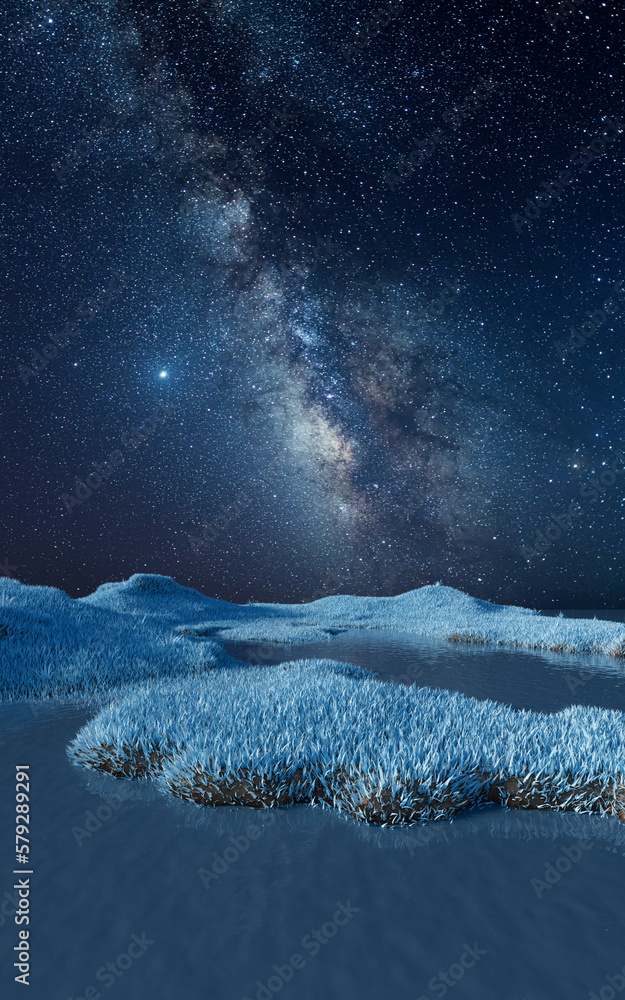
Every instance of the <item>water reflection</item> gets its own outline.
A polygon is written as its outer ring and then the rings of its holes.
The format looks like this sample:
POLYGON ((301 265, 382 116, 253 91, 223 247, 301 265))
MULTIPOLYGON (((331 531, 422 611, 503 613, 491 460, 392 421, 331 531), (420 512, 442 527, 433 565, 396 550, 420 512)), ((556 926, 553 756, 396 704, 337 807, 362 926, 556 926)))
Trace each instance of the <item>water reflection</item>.
POLYGON ((346 662, 372 670, 384 680, 450 690, 483 699, 492 699, 519 709, 548 712, 558 711, 572 704, 591 705, 625 711, 625 664, 607 655, 571 654, 487 646, 472 646, 397 631, 350 629, 326 640, 303 644, 281 644, 220 641, 229 653, 247 663, 271 664, 308 657, 324 657, 346 662))

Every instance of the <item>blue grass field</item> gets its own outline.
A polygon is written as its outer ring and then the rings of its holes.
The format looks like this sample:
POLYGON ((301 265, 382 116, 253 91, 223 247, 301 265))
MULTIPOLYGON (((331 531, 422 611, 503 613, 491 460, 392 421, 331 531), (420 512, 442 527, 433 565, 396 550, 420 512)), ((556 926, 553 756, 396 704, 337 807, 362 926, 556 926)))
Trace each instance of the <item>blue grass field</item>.
POLYGON ((328 637, 344 628, 394 629, 447 639, 620 656, 625 653, 625 625, 613 622, 545 617, 529 609, 490 604, 443 585, 426 586, 394 597, 362 597, 339 595, 297 605, 263 604, 238 605, 206 596, 167 577, 137 573, 125 582, 104 584, 89 596, 75 600, 56 588, 26 585, 7 578, 0 583, 0 700, 66 697, 74 699, 98 697, 127 684, 152 678, 184 676, 235 663, 218 645, 219 639, 302 643, 328 637))
POLYGON ((575 652, 625 654, 625 627, 622 623, 543 617, 537 611, 519 607, 497 605, 471 597, 455 589, 437 584, 425 586, 394 597, 366 597, 336 595, 305 604, 256 604, 238 605, 204 596, 189 588, 182 587, 167 577, 136 575, 122 583, 104 584, 88 597, 80 599, 90 606, 156 616, 167 615, 172 622, 178 616, 177 631, 190 635, 220 637, 242 641, 310 642, 322 638, 342 628, 394 629, 442 638, 465 637, 469 640, 547 649, 559 648, 575 652))

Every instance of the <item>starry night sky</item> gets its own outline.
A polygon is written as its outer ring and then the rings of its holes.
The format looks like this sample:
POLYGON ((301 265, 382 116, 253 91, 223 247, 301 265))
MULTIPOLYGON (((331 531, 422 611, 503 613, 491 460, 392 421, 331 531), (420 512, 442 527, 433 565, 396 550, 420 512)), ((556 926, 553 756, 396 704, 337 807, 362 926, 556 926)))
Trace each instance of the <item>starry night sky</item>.
POLYGON ((586 0, 548 16, 549 3, 375 3, 230 0, 168 3, 50 1, 13 5, 0 15, 2 43, 1 416, 2 495, 0 573, 83 596, 101 583, 141 572, 160 573, 227 600, 296 602, 334 593, 389 595, 439 580, 487 600, 541 607, 620 607, 624 599, 625 436, 622 347, 625 328, 625 134, 623 96, 624 17, 618 5, 586 0))

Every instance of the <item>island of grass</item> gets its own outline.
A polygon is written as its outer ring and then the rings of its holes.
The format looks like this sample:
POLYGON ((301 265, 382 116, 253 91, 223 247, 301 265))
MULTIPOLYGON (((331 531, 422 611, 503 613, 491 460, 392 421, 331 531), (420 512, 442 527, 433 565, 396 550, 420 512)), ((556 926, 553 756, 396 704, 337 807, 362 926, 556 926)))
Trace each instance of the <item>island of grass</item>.
POLYGON ((203 677, 146 682, 118 696, 79 732, 68 749, 72 762, 124 778, 151 778, 167 793, 200 805, 242 805, 267 808, 302 803, 332 807, 368 823, 391 825, 450 817, 461 810, 491 803, 527 809, 549 808, 614 815, 625 821, 625 716, 621 712, 574 706, 552 715, 518 710, 490 701, 474 699, 453 692, 384 683, 365 670, 327 660, 304 660, 263 668, 218 668, 203 677))

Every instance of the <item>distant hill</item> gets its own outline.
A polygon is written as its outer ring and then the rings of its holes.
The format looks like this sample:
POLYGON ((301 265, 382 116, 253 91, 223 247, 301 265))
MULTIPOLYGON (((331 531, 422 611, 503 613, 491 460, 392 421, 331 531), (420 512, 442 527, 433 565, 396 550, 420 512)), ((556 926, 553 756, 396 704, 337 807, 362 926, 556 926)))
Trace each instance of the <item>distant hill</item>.
POLYGON ((169 677, 206 671, 218 665, 237 664, 217 643, 220 638, 246 641, 307 642, 329 637, 342 629, 355 628, 399 630, 461 642, 488 643, 566 651, 625 655, 625 624, 607 621, 545 617, 530 609, 492 604, 443 585, 429 585, 392 597, 334 595, 306 604, 236 604, 206 596, 165 576, 137 573, 125 581, 102 584, 93 594, 75 600, 57 588, 26 585, 11 579, 3 579, 0 606, 0 697, 4 700, 55 696, 90 697, 123 685, 153 677, 169 677))

